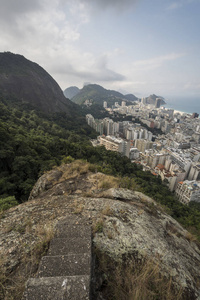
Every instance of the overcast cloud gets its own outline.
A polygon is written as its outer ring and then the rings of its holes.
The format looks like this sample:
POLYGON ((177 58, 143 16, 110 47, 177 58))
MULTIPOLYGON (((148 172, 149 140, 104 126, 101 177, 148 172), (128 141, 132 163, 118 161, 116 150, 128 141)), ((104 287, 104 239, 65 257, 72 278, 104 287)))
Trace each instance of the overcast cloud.
POLYGON ((199 81, 200 75, 199 35, 198 30, 200 24, 197 12, 200 4, 198 0, 169 1, 167 5, 164 1, 153 0, 150 5, 149 0, 36 0, 32 1, 22 0, 0 0, 0 52, 9 51, 21 54, 45 68, 56 80, 63 90, 73 84, 80 87, 86 82, 96 83, 108 88, 146 95, 150 93, 155 93, 163 95, 170 94, 191 93, 200 94, 200 85, 199 81))

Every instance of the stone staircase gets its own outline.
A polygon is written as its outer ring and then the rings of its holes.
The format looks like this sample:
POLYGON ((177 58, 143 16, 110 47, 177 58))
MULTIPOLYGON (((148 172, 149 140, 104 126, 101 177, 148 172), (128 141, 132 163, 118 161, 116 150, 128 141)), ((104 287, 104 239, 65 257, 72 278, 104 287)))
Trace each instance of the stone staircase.
POLYGON ((91 264, 91 227, 85 223, 78 217, 69 216, 57 224, 55 236, 50 243, 50 247, 46 256, 42 257, 37 274, 37 278, 29 278, 26 284, 23 300, 90 300, 91 264))

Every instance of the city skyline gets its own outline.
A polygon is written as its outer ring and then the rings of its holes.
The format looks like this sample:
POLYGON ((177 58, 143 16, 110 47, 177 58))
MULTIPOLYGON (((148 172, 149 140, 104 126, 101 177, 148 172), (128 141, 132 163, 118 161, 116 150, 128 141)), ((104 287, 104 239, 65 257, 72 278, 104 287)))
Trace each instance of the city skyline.
POLYGON ((0 52, 9 51, 23 55, 27 58, 39 64, 51 74, 63 90, 68 87, 74 85, 82 88, 84 82, 100 84, 106 88, 117 90, 123 93, 132 93, 139 97, 143 97, 154 93, 166 98, 179 96, 190 97, 200 97, 200 56, 199 52, 200 40, 198 32, 199 24, 200 0, 157 1, 159 0, 152 0, 150 4, 147 0, 105 1, 76 0, 72 2, 67 0, 37 0, 33 2, 8 0, 0 0, 1 5, 0 18, 1 31, 0 38, 0 52))

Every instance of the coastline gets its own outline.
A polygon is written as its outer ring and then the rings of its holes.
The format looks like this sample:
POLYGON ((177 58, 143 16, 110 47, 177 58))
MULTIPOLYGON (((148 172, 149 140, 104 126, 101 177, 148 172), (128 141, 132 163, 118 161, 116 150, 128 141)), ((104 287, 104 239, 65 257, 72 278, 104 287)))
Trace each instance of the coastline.
POLYGON ((192 113, 185 112, 177 110, 174 110, 174 113, 177 114, 177 113, 182 114, 180 115, 187 114, 192 115, 192 113))
POLYGON ((166 104, 162 106, 164 106, 167 109, 173 109, 174 111, 174 113, 180 113, 181 115, 186 114, 192 115, 194 112, 199 113, 200 113, 200 96, 195 96, 197 97, 171 97, 165 100, 166 104))
POLYGON ((181 111, 173 108, 172 107, 168 107, 164 106, 162 107, 166 109, 170 109, 174 110, 174 114, 178 114, 178 113, 182 115, 185 114, 193 115, 191 114, 193 113, 181 111))

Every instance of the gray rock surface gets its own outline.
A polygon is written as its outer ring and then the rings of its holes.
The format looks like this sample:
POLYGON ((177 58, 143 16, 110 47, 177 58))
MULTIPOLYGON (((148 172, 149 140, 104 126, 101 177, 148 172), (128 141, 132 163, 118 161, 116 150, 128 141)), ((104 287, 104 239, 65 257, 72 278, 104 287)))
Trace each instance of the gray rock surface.
MULTIPOLYGON (((82 175, 73 173, 70 178, 68 171, 69 165, 43 175, 36 185, 38 193, 32 193, 32 200, 11 209, 4 213, 0 226, 0 247, 3 258, 3 265, 6 269, 8 274, 14 274, 18 276, 20 270, 25 268, 23 264, 25 255, 29 255, 39 239, 38 228, 44 228, 50 226, 54 229, 59 223, 67 225, 66 220, 75 217, 74 225, 80 226, 79 235, 84 237, 81 227, 80 220, 83 220, 84 224, 88 226, 92 224, 93 230, 93 245, 95 249, 104 253, 113 260, 117 262, 122 261, 124 257, 130 256, 136 260, 144 258, 149 258, 161 266, 162 274, 167 277, 171 276, 174 285, 186 291, 189 299, 200 299, 200 290, 198 282, 200 282, 200 250, 198 245, 184 228, 164 211, 154 200, 140 193, 122 189, 113 189, 103 190, 97 188, 97 181, 104 175, 87 172, 82 175), (45 182, 47 179, 49 188, 41 189, 41 182, 45 182), (70 181, 74 183, 75 190, 67 190, 70 181), (64 188, 62 194, 58 193, 61 183, 64 188), (75 194, 77 190, 82 190, 82 194, 75 194), (58 171, 62 173, 54 173, 58 171)), ((59 230, 63 239, 67 238, 61 224, 59 230)), ((73 239, 73 229, 70 234, 73 239)), ((31 277, 27 273, 25 276, 31 277)))

